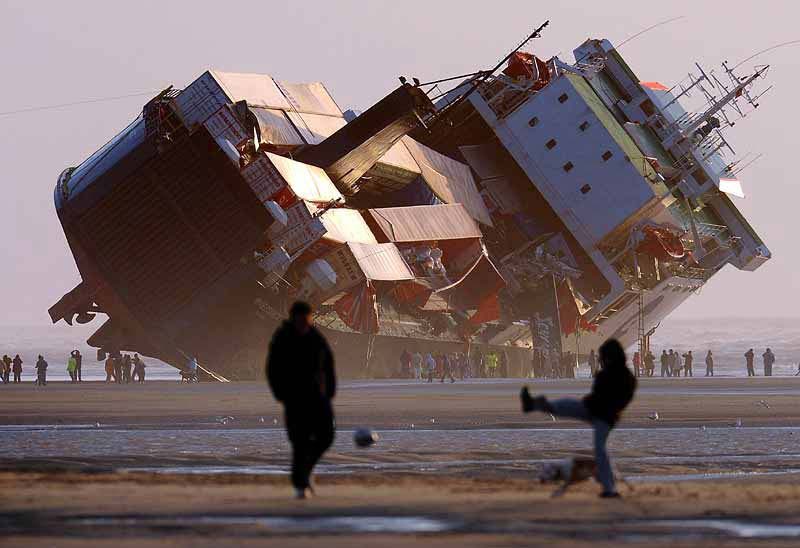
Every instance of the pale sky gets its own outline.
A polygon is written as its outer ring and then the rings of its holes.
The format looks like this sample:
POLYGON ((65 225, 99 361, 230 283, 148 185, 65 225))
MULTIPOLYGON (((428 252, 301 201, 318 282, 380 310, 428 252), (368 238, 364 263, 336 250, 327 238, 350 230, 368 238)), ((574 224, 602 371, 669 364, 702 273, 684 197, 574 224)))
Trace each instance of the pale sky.
MULTIPOLYGON (((657 80, 669 86, 686 76, 697 60, 710 69, 725 59, 735 62, 774 44, 800 38, 796 1, 727 2, 695 1, 647 2, 613 1, 587 2, 447 2, 240 1, 236 2, 45 2, 0 0, 0 112, 157 90, 172 84, 183 87, 206 69, 267 73, 286 81, 323 81, 342 108, 366 108, 396 87, 398 74, 431 79, 471 72, 492 66, 544 19, 552 20, 542 39, 533 43, 533 51, 545 58, 558 53, 570 61, 572 49, 588 37, 607 38, 616 43, 659 21, 684 14, 688 18, 651 31, 624 46, 621 52, 641 80, 657 80)), ((0 116, 0 164, 3 176, 0 209, 0 325, 48 324, 47 308, 80 280, 54 210, 52 195, 56 178, 65 167, 77 165, 135 117, 148 96, 57 109, 0 116)), ((736 202, 773 252, 774 258, 754 274, 727 268, 674 314, 678 317, 756 316, 795 316, 795 296, 800 290, 800 248, 796 240, 800 188, 794 178, 798 153, 796 92, 800 86, 800 46, 790 46, 753 61, 771 63, 770 81, 776 88, 764 98, 759 109, 727 133, 738 153, 765 153, 762 159, 740 175, 748 197, 736 202)))

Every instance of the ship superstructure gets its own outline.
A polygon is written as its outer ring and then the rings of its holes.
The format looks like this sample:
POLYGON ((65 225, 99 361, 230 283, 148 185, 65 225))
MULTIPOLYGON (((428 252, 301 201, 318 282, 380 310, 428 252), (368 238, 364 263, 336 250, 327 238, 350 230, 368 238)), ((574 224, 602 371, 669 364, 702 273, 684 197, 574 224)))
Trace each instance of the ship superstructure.
POLYGON ((169 88, 150 101, 130 126, 78 167, 61 173, 55 192, 56 208, 84 281, 50 309, 52 320, 88 322, 99 312, 110 317, 88 341, 105 353, 135 350, 183 367, 190 355, 225 378, 252 378, 261 370, 270 333, 294 298, 310 300, 340 355, 355 364, 396 361, 401 349, 502 347, 511 358, 513 372, 527 372, 531 347, 552 362, 586 353, 608 337, 643 346, 657 324, 725 265, 753 271, 771 254, 729 198, 742 192, 723 131, 750 105, 758 105, 751 89, 766 67, 741 78, 725 66, 725 82, 702 71, 681 89, 640 81, 608 40, 588 40, 576 49, 573 64, 515 50, 503 61, 502 71, 479 71, 448 92, 401 78, 401 86, 363 113, 343 112, 322 84, 288 84, 264 75, 208 71, 181 91, 169 88), (693 89, 708 100, 700 112, 686 111, 680 101, 693 89))

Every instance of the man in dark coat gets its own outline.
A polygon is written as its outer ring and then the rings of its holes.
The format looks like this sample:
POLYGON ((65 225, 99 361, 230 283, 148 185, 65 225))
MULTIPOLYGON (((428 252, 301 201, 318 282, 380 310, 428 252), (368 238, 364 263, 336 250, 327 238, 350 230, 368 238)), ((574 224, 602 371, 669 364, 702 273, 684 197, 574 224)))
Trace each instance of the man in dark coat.
POLYGON ((268 382, 275 398, 284 405, 286 428, 293 451, 291 479, 297 498, 306 498, 313 494, 310 481, 314 466, 333 442, 335 429, 332 403, 336 390, 336 381, 333 355, 323 335, 314 327, 311 307, 305 302, 297 302, 292 305, 289 318, 276 330, 271 341, 266 365, 268 382))
POLYGON ((772 376, 772 372, 775 359, 774 353, 772 352, 770 348, 767 348, 765 352, 762 356, 763 357, 764 371, 764 376, 772 376))
POLYGON ((21 375, 22 371, 23 361, 17 353, 12 362, 12 367, 14 375, 14 383, 18 383, 21 382, 21 375))
POLYGON ((36 384, 40 386, 46 386, 46 373, 48 366, 47 362, 42 355, 39 355, 35 367, 37 371, 37 379, 36 384))
POLYGON ((744 355, 746 359, 746 364, 748 377, 755 376, 754 365, 754 358, 755 354, 751 347, 744 355))
POLYGON ((607 438, 619 419, 622 413, 632 400, 637 386, 637 380, 626 365, 625 351, 617 340, 609 339, 599 348, 599 359, 601 368, 594 381, 591 392, 581 400, 570 398, 549 401, 544 396, 532 397, 529 393, 527 386, 523 388, 520 394, 523 412, 540 411, 561 417, 581 420, 593 425, 594 437, 595 462, 597 469, 597 478, 603 487, 602 498, 618 498, 610 461, 606 448, 607 438))

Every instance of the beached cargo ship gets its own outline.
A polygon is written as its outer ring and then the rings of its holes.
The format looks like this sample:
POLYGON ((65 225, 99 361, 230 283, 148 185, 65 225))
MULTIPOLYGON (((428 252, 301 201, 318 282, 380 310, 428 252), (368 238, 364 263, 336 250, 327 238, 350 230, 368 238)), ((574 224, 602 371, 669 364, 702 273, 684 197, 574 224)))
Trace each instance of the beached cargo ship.
POLYGON ((100 354, 134 350, 183 368, 193 356, 208 370, 227 378, 254 378, 262 373, 268 337, 294 299, 310 300, 318 311, 318 322, 333 342, 345 374, 385 374, 385 363, 394 367, 401 350, 478 349, 484 346, 506 349, 512 374, 528 373, 534 348, 541 364, 572 361, 610 336, 646 348, 648 335, 662 320, 725 265, 755 271, 771 254, 729 197, 742 194, 735 159, 722 131, 758 102, 752 91, 765 66, 741 77, 725 66, 725 83, 703 72, 674 89, 639 79, 608 40, 588 40, 574 51, 574 63, 513 50, 497 68, 454 79, 455 88, 440 92, 447 79, 426 85, 401 79, 401 85, 363 113, 343 112, 323 84, 289 84, 265 75, 208 71, 182 90, 169 88, 152 99, 128 127, 77 167, 63 171, 55 188, 55 206, 83 281, 49 310, 53 321, 89 322, 99 313, 109 317, 88 341, 100 354), (681 106, 690 90, 707 100, 698 111, 681 106))

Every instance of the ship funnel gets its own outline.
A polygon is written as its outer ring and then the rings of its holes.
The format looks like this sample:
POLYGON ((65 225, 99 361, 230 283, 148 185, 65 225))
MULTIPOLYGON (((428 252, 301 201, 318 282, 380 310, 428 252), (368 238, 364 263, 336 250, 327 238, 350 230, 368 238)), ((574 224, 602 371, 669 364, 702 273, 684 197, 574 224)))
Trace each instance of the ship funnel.
POLYGON ((419 125, 426 118, 435 111, 434 105, 420 88, 408 84, 404 84, 319 144, 303 150, 296 158, 301 162, 317 166, 324 169, 341 193, 347 196, 354 196, 360 189, 360 179, 397 141, 419 125))

